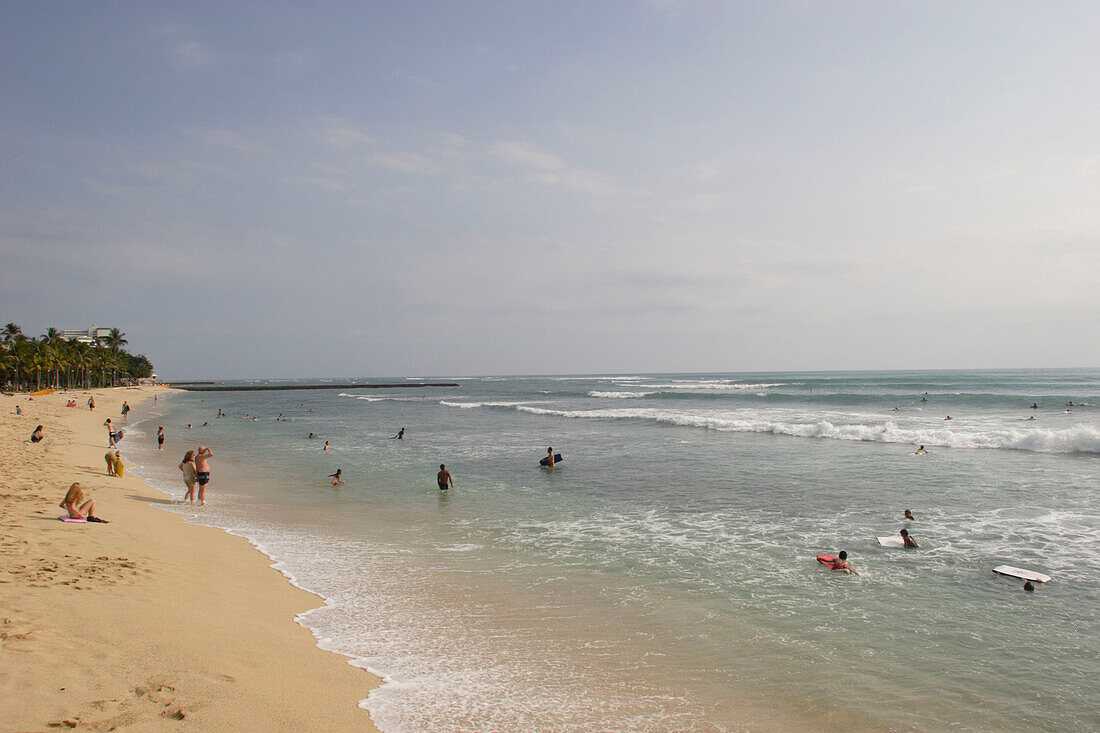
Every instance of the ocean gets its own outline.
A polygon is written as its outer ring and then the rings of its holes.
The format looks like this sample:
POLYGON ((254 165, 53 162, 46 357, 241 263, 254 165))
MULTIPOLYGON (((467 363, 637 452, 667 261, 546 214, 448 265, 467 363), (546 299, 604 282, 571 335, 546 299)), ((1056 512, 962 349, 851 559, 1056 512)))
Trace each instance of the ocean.
POLYGON ((386 680, 363 704, 382 731, 1100 731, 1098 479, 1100 472, 1100 370, 1071 370, 631 375, 453 378, 459 387, 172 393, 131 416, 124 453, 134 472, 178 500, 185 490, 176 466, 185 451, 202 443, 214 450, 208 508, 168 508, 251 540, 296 584, 320 595, 325 604, 300 618, 324 647, 347 655, 386 680), (1021 581, 992 573, 1001 563, 1036 570, 1054 578, 1028 594, 1021 581), (858 576, 829 571, 814 558, 846 550, 858 576), (904 527, 920 549, 882 548, 875 537, 896 534, 904 527), (453 473, 455 489, 441 493, 434 478, 441 462, 453 473), (565 458, 555 469, 539 468, 549 446, 565 458), (156 452, 156 426, 166 426, 165 452, 156 452), (327 476, 340 468, 346 484, 335 489, 327 476))

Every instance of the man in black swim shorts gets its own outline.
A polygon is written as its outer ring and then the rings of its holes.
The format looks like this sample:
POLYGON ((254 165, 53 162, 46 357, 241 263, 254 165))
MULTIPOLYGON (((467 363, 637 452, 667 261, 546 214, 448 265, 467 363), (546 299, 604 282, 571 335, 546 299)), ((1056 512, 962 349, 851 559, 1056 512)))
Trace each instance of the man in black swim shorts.
POLYGON ((440 470, 437 475, 437 483, 440 490, 446 490, 449 488, 453 488, 453 480, 449 471, 446 469, 444 464, 440 464, 440 470))
POLYGON ((198 451, 194 456, 196 469, 196 481, 199 486, 198 496, 201 505, 205 505, 205 488, 210 480, 210 469, 208 461, 213 455, 209 449, 203 446, 199 446, 198 451))

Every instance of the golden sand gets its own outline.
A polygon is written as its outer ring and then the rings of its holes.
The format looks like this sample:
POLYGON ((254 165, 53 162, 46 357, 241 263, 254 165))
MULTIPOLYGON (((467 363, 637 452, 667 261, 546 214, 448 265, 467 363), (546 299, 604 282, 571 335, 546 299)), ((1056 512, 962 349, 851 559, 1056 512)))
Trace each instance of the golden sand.
POLYGON ((294 622, 295 615, 319 605, 318 597, 291 586, 249 542, 216 529, 186 524, 181 516, 156 509, 169 500, 128 471, 123 478, 106 475, 106 416, 125 428, 120 412, 123 399, 135 406, 165 387, 58 392, 37 397, 0 396, 0 722, 2 731, 110 730, 375 731, 366 712, 356 706, 380 681, 339 656, 319 649, 310 632, 294 622), (73 481, 79 481, 108 525, 59 522, 59 502, 73 481), (29 436, 37 424, 45 425, 45 441, 32 445, 29 436), (96 410, 87 410, 87 395, 95 394, 96 410), (74 397, 78 408, 63 406, 74 397))

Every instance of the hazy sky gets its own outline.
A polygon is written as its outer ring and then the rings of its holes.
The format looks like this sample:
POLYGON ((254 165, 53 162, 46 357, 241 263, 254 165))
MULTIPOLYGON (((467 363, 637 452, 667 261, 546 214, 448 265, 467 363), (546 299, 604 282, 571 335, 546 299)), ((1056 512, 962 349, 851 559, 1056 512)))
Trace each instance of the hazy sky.
POLYGON ((1100 366, 1100 4, 1092 2, 318 2, 7 2, 0 4, 0 322, 15 321, 33 336, 49 327, 118 326, 164 377, 184 378, 1070 366, 1100 366))

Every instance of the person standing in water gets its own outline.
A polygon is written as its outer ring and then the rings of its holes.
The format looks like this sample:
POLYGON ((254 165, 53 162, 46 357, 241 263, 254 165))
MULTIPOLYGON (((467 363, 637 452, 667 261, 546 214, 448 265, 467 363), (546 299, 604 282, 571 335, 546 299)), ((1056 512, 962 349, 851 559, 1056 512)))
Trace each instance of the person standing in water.
POLYGON ((546 466, 553 468, 555 465, 555 459, 554 452, 552 447, 548 447, 547 451, 548 451, 546 459, 546 466))
POLYGON ((199 487, 198 496, 201 505, 205 506, 205 495, 206 487, 210 480, 210 469, 208 460, 214 456, 209 449, 200 445, 195 456, 196 479, 199 487))
POLYGON ((165 438, 163 426, 158 426, 157 437, 158 447, 158 451, 162 449, 165 438))
POLYGON ((904 518, 911 521, 917 521, 915 517, 912 513, 910 509, 904 509, 904 518))
POLYGON ((395 439, 402 440, 405 432, 405 428, 404 427, 399 430, 399 432, 392 438, 395 439))
POLYGON ((446 469, 444 464, 440 464, 440 470, 437 475, 437 483, 440 490, 446 490, 449 488, 453 488, 453 479, 450 472, 446 469))
POLYGON ((187 451, 179 465, 187 490, 182 501, 188 501, 193 503, 195 496, 195 488, 197 481, 197 473, 194 461, 194 451, 187 451))

